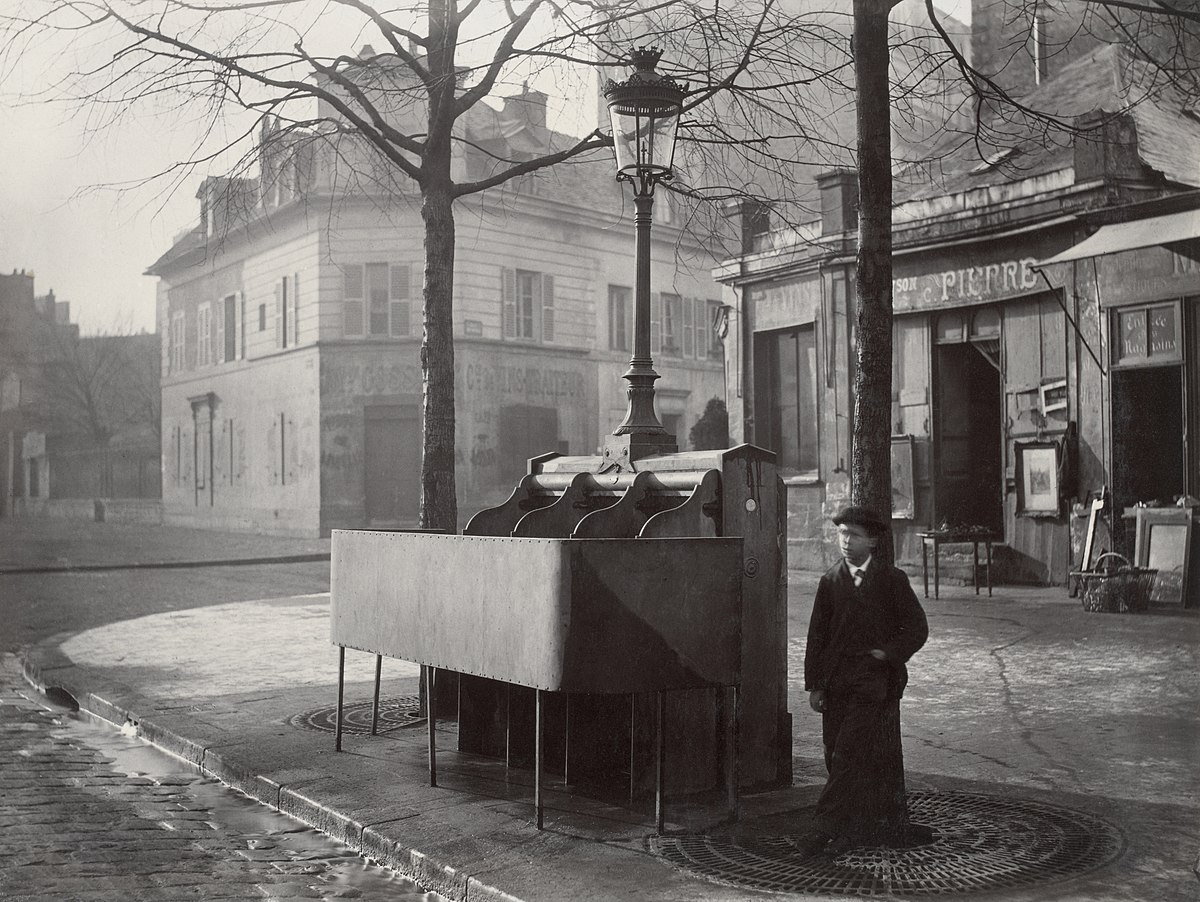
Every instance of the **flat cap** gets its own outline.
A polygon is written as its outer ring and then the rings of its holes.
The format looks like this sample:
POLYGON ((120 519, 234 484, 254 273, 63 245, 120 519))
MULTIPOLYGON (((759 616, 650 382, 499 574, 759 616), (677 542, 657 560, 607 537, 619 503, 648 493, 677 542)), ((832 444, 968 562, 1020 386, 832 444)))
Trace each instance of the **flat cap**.
POLYGON ((847 506, 831 519, 835 525, 851 524, 863 527, 871 536, 878 537, 885 533, 889 525, 872 509, 859 506, 847 506))

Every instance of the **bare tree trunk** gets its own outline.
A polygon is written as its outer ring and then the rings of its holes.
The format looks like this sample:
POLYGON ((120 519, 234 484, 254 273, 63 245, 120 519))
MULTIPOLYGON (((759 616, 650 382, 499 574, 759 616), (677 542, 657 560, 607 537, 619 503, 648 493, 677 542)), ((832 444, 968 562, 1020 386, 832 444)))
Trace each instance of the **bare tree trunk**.
MULTIPOLYGON (((455 102, 455 80, 451 77, 436 79, 429 92, 429 132, 422 162, 422 216, 424 223, 424 326, 421 350, 423 389, 423 443, 420 518, 420 527, 457 533, 457 509, 455 475, 455 413, 453 319, 455 228, 452 206, 454 185, 451 177, 453 113, 455 102)), ((457 24, 452 5, 443 0, 434 0, 429 5, 429 66, 431 73, 453 73, 457 24)))
MULTIPOLYGON (((890 439, 891 435, 892 317, 891 217, 892 199, 889 78, 888 14, 892 4, 886 0, 855 0, 853 50, 857 100, 859 224, 857 262, 857 369, 855 374, 852 467, 852 502, 872 508, 888 520, 891 512, 890 439)), ((895 556, 890 531, 876 552, 889 564, 895 556)))
POLYGON ((425 191, 422 210, 425 227, 424 328, 421 350, 423 385, 423 449, 421 482, 422 492, 420 514, 421 527, 441 529, 454 534, 457 530, 457 511, 455 477, 455 410, 452 284, 453 280, 455 229, 451 208, 452 198, 448 183, 425 191))

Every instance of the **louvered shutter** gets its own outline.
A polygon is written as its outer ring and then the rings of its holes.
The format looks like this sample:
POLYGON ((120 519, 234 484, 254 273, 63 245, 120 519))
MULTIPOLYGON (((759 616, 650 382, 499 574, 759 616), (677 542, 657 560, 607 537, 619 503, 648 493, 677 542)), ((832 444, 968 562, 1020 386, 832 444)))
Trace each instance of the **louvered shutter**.
POLYGON ((682 353, 685 358, 691 358, 694 354, 695 345, 694 336, 694 314, 693 299, 689 297, 684 297, 681 302, 682 310, 682 353))
POLYGON ((213 363, 219 364, 224 362, 225 306, 223 297, 214 303, 213 329, 215 334, 213 353, 213 363))
POLYGON ((501 270, 502 290, 502 334, 504 339, 514 339, 517 333, 516 288, 516 271, 502 266, 501 270))
POLYGON ((343 337, 360 337, 364 336, 365 324, 363 294, 363 269, 361 265, 351 265, 344 268, 343 295, 343 337))
POLYGON ((542 342, 555 342, 555 294, 554 277, 550 275, 543 275, 541 279, 541 307, 542 329, 542 342))
POLYGON ((692 298, 690 302, 694 308, 695 342, 695 358, 700 359, 705 359, 707 355, 707 349, 709 341, 710 327, 707 317, 707 310, 706 301, 701 298, 692 298))
POLYGON ((299 327, 299 310, 300 306, 299 285, 299 276, 297 272, 292 278, 291 293, 291 315, 289 320, 290 332, 290 343, 294 346, 299 343, 300 330, 299 327))
POLYGON ((661 353, 662 339, 661 319, 662 315, 662 303, 661 294, 652 291, 650 307, 650 335, 651 355, 657 355, 661 353))
POLYGON ((237 320, 236 345, 238 359, 244 359, 246 355, 246 310, 243 292, 238 291, 235 296, 235 304, 237 320))
POLYGON ((282 347, 284 343, 284 334, 283 329, 284 321, 283 298, 283 283, 277 282, 275 286, 275 347, 282 347))
POLYGON ((411 278, 409 265, 391 265, 390 270, 389 299, 390 309, 390 333, 392 337, 408 337, 411 333, 411 278))
POLYGON ((169 318, 164 318, 161 328, 162 348, 161 369, 160 371, 161 375, 169 375, 173 369, 171 357, 171 337, 170 322, 169 318))

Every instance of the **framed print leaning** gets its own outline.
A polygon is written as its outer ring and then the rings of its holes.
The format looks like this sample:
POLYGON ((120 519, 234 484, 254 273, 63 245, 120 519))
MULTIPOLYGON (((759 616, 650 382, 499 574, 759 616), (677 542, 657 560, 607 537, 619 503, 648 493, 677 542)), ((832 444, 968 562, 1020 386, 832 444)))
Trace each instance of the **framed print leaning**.
POLYGON ((1055 441, 1016 443, 1016 466, 1017 514, 1026 516, 1057 517, 1060 512, 1059 484, 1058 480, 1059 446, 1055 441))
POLYGON ((1135 562, 1137 566, 1153 568, 1157 570, 1149 599, 1154 603, 1187 605, 1190 590, 1189 579, 1193 525, 1193 517, 1191 509, 1167 508, 1137 508, 1135 562))

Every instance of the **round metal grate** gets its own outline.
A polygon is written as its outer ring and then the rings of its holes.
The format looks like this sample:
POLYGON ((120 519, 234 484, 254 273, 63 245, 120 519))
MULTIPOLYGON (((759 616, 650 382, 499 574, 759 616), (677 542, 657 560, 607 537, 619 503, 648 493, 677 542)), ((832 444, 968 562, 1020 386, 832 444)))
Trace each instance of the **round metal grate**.
POLYGON ((648 850, 680 868, 729 886, 767 891, 820 893, 871 898, 936 896, 1019 888, 1074 877, 1112 862, 1123 850, 1124 841, 1118 829, 1090 815, 1029 801, 962 793, 909 792, 910 819, 933 828, 934 842, 907 849, 856 849, 835 858, 801 855, 797 845, 812 811, 795 811, 772 820, 782 828, 771 835, 759 830, 753 836, 699 835, 650 837, 648 850), (795 833, 782 832, 795 826, 795 833))
MULTIPOLYGON (((380 700, 377 727, 377 734, 425 722, 420 714, 419 699, 416 695, 380 700)), ((336 732, 336 705, 292 716, 288 721, 289 726, 323 732, 336 732)), ((370 734, 372 707, 372 702, 344 704, 342 728, 343 733, 370 734)))

